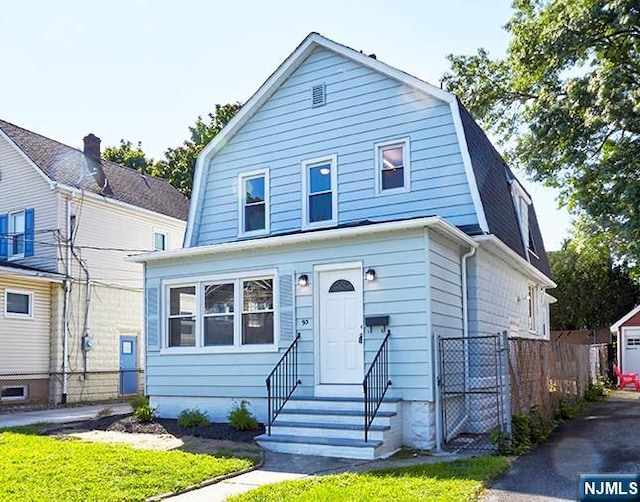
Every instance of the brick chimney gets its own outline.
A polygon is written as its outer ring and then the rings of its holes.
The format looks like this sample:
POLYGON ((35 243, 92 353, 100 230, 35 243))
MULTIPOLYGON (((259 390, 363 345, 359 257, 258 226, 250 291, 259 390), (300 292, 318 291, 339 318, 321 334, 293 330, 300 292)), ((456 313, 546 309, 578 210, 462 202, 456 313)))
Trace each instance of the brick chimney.
POLYGON ((96 136, 92 133, 90 133, 83 138, 84 144, 84 154, 95 159, 100 159, 101 153, 100 147, 101 143, 100 138, 96 136))

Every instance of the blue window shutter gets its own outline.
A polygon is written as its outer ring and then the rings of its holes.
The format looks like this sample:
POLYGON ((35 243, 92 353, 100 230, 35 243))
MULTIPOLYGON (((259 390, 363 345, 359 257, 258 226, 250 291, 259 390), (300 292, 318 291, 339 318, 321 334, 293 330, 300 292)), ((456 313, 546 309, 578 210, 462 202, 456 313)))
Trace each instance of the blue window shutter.
POLYGON ((282 273, 279 278, 279 301, 280 331, 280 345, 285 346, 290 345, 294 338, 295 334, 295 291, 294 282, 295 274, 291 273, 282 273))
POLYGON ((24 253, 25 257, 32 256, 34 255, 34 241, 35 237, 34 214, 34 209, 25 209, 25 236, 24 253))
POLYGON ((0 217, 0 259, 6 259, 8 256, 8 214, 1 214, 0 217))
POLYGON ((159 318, 160 314, 159 309, 159 292, 157 287, 146 287, 146 348, 147 352, 156 351, 160 350, 159 329, 159 318))

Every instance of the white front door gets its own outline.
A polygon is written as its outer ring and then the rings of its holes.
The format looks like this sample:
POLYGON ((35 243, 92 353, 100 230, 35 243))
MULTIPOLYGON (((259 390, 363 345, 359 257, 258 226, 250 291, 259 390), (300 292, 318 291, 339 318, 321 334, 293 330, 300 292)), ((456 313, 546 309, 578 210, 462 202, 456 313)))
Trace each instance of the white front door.
POLYGON ((337 270, 323 270, 319 272, 318 290, 319 308, 319 324, 317 334, 319 338, 319 384, 361 385, 363 377, 363 356, 362 329, 363 317, 362 280, 361 267, 337 270))
POLYGON ((640 328, 623 328, 623 334, 624 346, 623 344, 624 357, 622 367, 622 371, 625 373, 631 373, 640 374, 640 328))

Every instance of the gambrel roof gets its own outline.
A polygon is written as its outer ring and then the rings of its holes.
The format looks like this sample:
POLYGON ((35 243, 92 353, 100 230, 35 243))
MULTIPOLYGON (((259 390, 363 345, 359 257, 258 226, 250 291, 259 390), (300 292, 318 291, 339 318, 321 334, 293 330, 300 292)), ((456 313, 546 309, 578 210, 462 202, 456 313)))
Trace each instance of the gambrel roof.
POLYGON ((197 160, 185 242, 187 246, 191 245, 194 233, 194 228, 204 197, 204 174, 210 161, 250 119, 307 58, 317 48, 326 49, 448 104, 452 117, 478 223, 478 227, 462 229, 470 235, 494 235, 514 253, 528 262, 549 279, 551 274, 534 208, 530 205, 528 226, 535 253, 531 253, 525 246, 512 196, 511 187, 516 177, 480 128, 454 95, 365 54, 326 38, 317 33, 311 33, 275 71, 246 103, 238 113, 202 151, 197 160))
POLYGON ((79 150, 0 119, 0 135, 4 134, 9 141, 26 156, 33 166, 51 182, 101 195, 125 203, 181 220, 186 220, 189 201, 165 180, 142 174, 136 170, 102 159, 98 161, 79 150), (106 188, 99 182, 95 175, 97 171, 103 172, 107 182, 106 188))

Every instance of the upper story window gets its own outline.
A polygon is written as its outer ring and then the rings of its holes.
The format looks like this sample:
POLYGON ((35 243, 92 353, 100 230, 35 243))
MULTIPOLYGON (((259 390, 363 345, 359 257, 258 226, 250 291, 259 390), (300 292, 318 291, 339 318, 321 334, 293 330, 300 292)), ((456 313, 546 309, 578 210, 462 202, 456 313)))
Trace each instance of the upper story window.
POLYGON ((23 257, 25 249, 25 214, 24 210, 19 212, 11 213, 9 221, 9 232, 11 235, 9 254, 12 257, 23 257))
POLYGON ((27 210, 16 211, 6 214, 0 214, 0 259, 14 259, 33 256, 34 252, 34 209, 25 209, 27 210))
POLYGON ((531 248, 533 241, 530 234, 529 221, 529 207, 532 203, 531 199, 524 189, 517 180, 513 179, 512 182, 512 195, 521 234, 521 237, 527 256, 531 250, 535 253, 535 249, 531 248))
POLYGON ((239 175, 239 235, 248 235, 265 233, 269 233, 269 174, 268 170, 263 170, 239 175))
POLYGON ((410 170, 409 153, 410 143, 408 138, 382 142, 375 144, 376 189, 376 194, 385 194, 410 191, 410 170))
POLYGON ((336 191, 337 181, 337 155, 333 155, 323 158, 302 161, 303 197, 302 205, 303 211, 303 228, 308 228, 333 225, 337 223, 337 195, 336 191))
POLYGON ((154 231, 153 237, 154 241, 154 251, 164 251, 168 249, 168 243, 167 245, 168 237, 165 232, 158 231, 154 231))
POLYGON ((33 293, 29 292, 15 291, 5 290, 5 317, 29 318, 33 318, 33 293))
POLYGON ((274 347, 275 342, 274 305, 274 276, 262 276, 257 278, 239 278, 198 282, 192 285, 184 285, 168 286, 167 291, 169 310, 167 316, 167 347, 192 347, 219 348, 235 350, 250 346, 274 347))

